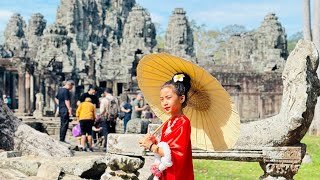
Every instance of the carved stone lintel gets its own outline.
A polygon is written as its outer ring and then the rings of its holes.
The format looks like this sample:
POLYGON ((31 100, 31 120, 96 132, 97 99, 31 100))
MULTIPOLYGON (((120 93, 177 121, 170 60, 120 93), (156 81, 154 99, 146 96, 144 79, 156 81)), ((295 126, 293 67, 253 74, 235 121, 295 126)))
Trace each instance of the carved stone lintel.
POLYGON ((290 164, 272 163, 268 163, 260 162, 260 165, 261 167, 264 171, 264 175, 259 178, 262 179, 269 179, 267 180, 274 179, 285 179, 283 180, 293 179, 293 176, 297 173, 300 166, 300 164, 290 164))
POLYGON ((297 173, 302 161, 306 151, 306 146, 303 144, 299 144, 298 146, 292 147, 271 147, 263 148, 263 162, 259 162, 261 167, 264 171, 264 175, 259 178, 262 179, 293 179, 293 176, 297 173))

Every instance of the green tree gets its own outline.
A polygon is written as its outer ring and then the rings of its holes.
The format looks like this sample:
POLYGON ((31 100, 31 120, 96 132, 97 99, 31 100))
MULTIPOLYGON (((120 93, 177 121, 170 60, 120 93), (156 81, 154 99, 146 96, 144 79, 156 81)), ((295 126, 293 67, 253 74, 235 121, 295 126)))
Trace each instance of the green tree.
POLYGON ((304 33, 302 31, 298 31, 300 32, 297 32, 289 37, 287 43, 288 43, 288 47, 287 48, 289 53, 294 49, 296 45, 299 40, 304 38, 304 33))

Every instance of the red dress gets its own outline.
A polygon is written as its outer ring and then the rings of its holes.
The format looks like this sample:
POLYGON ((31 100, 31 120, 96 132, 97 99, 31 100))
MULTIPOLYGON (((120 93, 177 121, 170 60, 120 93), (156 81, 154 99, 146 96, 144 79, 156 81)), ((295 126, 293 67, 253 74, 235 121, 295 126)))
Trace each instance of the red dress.
POLYGON ((192 158, 192 151, 191 142, 190 138, 191 132, 190 120, 185 116, 181 116, 175 119, 175 123, 171 119, 171 132, 166 134, 165 133, 168 127, 169 121, 165 124, 162 130, 161 142, 165 142, 169 145, 171 152, 171 157, 173 165, 164 170, 160 178, 162 180, 193 180, 194 176, 192 158))

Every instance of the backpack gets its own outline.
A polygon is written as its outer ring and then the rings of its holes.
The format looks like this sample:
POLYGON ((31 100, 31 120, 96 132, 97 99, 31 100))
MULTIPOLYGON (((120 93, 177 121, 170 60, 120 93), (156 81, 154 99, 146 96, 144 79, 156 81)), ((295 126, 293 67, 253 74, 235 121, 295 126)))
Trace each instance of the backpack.
POLYGON ((108 102, 107 112, 107 116, 108 120, 116 119, 118 115, 118 106, 116 100, 113 98, 112 100, 108 99, 109 103, 108 102))

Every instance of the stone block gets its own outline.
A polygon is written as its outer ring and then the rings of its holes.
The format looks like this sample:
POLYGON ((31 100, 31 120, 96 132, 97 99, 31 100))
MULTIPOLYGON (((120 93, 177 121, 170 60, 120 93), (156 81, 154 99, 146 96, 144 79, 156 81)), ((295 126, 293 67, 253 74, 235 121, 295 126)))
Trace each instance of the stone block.
POLYGON ((8 158, 17 157, 21 157, 22 153, 21 151, 4 151, 6 152, 1 152, 0 154, 0 158, 8 158))
POLYGON ((113 171, 120 170, 121 170, 127 173, 134 173, 138 171, 139 169, 143 167, 144 163, 144 159, 141 157, 133 157, 121 155, 119 155, 107 153, 106 156, 107 164, 113 171))
MULTIPOLYGON (((153 132, 160 126, 162 125, 160 124, 149 124, 148 127, 148 132, 154 133, 153 132)), ((156 137, 160 137, 161 135, 162 128, 161 127, 155 135, 156 137)))
POLYGON ((45 163, 41 165, 38 170, 37 177, 51 179, 59 179, 60 176, 62 171, 60 170, 63 170, 56 165, 49 163, 45 163))
POLYGON ((127 124, 127 128, 126 133, 131 134, 146 134, 147 132, 148 124, 150 123, 149 120, 145 119, 143 119, 137 118, 139 119, 134 119, 130 120, 127 124))
POLYGON ((17 170, 29 176, 36 176, 36 175, 41 164, 40 159, 29 157, 16 157, 18 158, 14 158, 2 159, 0 163, 0 168, 4 168, 17 170))
POLYGON ((144 148, 139 146, 139 140, 145 136, 144 134, 110 134, 108 135, 107 148, 107 152, 110 153, 123 155, 140 156, 144 155, 145 153, 144 148))

